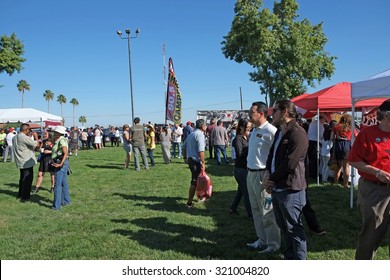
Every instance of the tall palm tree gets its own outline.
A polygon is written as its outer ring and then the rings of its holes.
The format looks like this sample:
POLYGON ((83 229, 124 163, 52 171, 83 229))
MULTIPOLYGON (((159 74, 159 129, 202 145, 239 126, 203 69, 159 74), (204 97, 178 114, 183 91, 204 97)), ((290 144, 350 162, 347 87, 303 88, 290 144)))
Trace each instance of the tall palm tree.
POLYGON ((77 99, 73 98, 72 98, 69 103, 73 105, 73 126, 75 126, 75 107, 79 105, 79 103, 77 99))
POLYGON ((24 80, 20 80, 17 85, 17 87, 18 91, 22 93, 22 108, 24 108, 24 91, 27 90, 29 91, 30 89, 30 84, 26 83, 28 82, 24 80))
POLYGON ((63 114, 63 106, 62 104, 66 103, 67 99, 66 98, 63 94, 61 94, 57 96, 57 102, 60 103, 61 107, 61 116, 64 121, 63 114))
POLYGON ((87 121, 86 117, 84 116, 80 116, 79 119, 79 121, 82 125, 83 127, 84 125, 87 121))
POLYGON ((45 93, 44 91, 43 96, 48 103, 48 113, 50 113, 50 101, 52 101, 54 97, 54 93, 50 90, 45 90, 45 93))

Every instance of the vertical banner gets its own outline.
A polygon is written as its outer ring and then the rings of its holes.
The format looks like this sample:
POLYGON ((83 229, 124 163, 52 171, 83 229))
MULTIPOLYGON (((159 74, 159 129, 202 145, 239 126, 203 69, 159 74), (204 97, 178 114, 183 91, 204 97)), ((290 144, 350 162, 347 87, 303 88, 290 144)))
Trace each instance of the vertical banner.
POLYGON ((169 58, 169 70, 167 90, 166 107, 166 121, 170 121, 179 124, 181 123, 182 107, 182 102, 180 89, 175 75, 174 70, 172 59, 173 58, 169 58))

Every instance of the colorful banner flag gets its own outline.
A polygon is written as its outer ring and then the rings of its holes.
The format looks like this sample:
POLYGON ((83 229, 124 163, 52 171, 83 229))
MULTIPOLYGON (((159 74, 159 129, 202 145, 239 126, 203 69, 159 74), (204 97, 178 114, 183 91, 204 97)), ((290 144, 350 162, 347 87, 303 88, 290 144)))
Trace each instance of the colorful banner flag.
POLYGON ((173 63, 171 58, 169 58, 169 70, 167 90, 166 103, 166 121, 170 121, 174 123, 179 124, 181 123, 182 109, 182 102, 180 89, 177 81, 176 78, 174 71, 173 63))

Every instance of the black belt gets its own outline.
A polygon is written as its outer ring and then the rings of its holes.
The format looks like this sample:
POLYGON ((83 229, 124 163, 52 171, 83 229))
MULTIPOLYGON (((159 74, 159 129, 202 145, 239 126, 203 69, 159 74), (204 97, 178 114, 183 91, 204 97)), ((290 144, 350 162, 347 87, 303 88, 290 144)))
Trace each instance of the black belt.
POLYGON ((267 169, 263 168, 265 169, 255 169, 247 168, 248 171, 255 172, 264 171, 267 169))

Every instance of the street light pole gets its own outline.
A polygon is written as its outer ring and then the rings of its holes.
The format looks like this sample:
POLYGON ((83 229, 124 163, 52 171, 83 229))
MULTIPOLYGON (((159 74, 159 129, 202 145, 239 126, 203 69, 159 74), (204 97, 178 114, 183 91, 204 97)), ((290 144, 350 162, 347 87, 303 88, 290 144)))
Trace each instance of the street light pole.
POLYGON ((121 31, 117 31, 118 36, 122 39, 127 39, 128 43, 128 52, 129 66, 130 84, 131 105, 131 114, 132 119, 131 122, 135 121, 134 120, 134 104, 133 95, 132 76, 131 57, 131 42, 130 44, 131 39, 137 38, 139 33, 140 33, 140 29, 138 28, 135 33, 137 35, 132 37, 130 35, 130 29, 126 29, 125 31, 127 35, 128 36, 124 38, 122 37, 122 33, 121 31))

